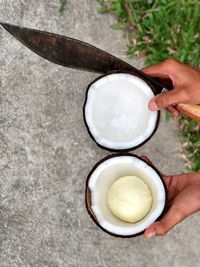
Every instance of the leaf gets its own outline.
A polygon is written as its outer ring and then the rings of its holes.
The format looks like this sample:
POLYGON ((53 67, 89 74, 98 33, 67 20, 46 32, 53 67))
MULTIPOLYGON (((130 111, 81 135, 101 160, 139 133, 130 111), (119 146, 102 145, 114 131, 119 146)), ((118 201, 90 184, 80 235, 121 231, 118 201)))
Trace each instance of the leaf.
POLYGON ((62 12, 64 8, 66 1, 67 0, 59 0, 60 2, 59 12, 62 12))
POLYGON ((168 121, 172 118, 172 117, 171 113, 166 110, 165 111, 165 120, 168 121))
POLYGON ((98 13, 103 14, 108 12, 109 10, 107 7, 103 6, 102 6, 98 9, 98 13))
POLYGON ((125 29, 126 25, 126 24, 121 22, 117 22, 117 23, 111 25, 111 28, 115 30, 118 30, 125 29))

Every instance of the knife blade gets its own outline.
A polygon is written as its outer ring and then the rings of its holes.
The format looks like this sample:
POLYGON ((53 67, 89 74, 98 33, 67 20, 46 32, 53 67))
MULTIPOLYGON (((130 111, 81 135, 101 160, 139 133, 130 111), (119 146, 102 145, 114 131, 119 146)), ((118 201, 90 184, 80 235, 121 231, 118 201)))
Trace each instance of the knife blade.
POLYGON ((52 33, 37 30, 18 26, 2 22, 0 22, 0 25, 10 33, 14 37, 31 50, 40 56, 52 62, 66 67, 73 68, 90 71, 91 72, 103 73, 107 73, 116 70, 126 71, 131 72, 136 75, 140 77, 153 86, 156 94, 160 93, 163 89, 165 87, 169 88, 172 87, 169 83, 165 85, 157 80, 152 78, 136 68, 124 61, 104 51, 89 44, 73 38, 67 37, 52 33))
MULTIPOLYGON (((116 70, 131 72, 153 86, 155 94, 168 91, 174 87, 170 79, 153 78, 141 71, 124 61, 102 50, 82 41, 52 33, 32 29, 10 24, 4 22, 0 22, 0 25, 10 33, 14 37, 31 50, 40 56, 54 63, 67 67, 90 71, 100 73, 107 73, 116 70)), ((188 116, 200 122, 200 105, 182 104, 177 104, 176 108, 188 116)))

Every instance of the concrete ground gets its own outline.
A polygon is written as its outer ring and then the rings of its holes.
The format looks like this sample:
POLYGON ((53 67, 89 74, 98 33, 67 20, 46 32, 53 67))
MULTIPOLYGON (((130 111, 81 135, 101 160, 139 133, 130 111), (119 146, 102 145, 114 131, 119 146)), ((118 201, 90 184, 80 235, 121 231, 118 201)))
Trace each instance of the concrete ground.
MULTIPOLYGON (((147 240, 142 237, 126 239, 112 237, 102 231, 95 225, 86 212, 84 201, 84 193, 86 177, 95 163, 109 153, 98 148, 88 135, 83 123, 82 112, 85 90, 88 84, 99 75, 65 68, 51 63, 34 54, 9 35, 6 31, 0 29, 0 166, 0 267, 13 266, 86 267, 101 267, 105 266, 126 267, 199 267, 200 217, 197 213, 179 225, 166 236, 147 240)), ((41 1, 29 0, 0 0, 0 18, 4 21, 70 36, 86 41, 120 57, 124 59, 125 39, 122 32, 110 30, 110 25, 115 19, 108 15, 99 15, 97 11, 98 3, 94 0, 68 0, 63 14, 58 13, 58 0, 45 0, 41 1)), ((148 155, 159 169, 166 173, 179 173, 183 171, 183 163, 179 157, 179 143, 177 127, 174 121, 168 122, 162 121, 155 136, 145 145, 134 153, 148 155)), ((142 60, 131 60, 132 64, 138 67, 142 67, 142 60)))

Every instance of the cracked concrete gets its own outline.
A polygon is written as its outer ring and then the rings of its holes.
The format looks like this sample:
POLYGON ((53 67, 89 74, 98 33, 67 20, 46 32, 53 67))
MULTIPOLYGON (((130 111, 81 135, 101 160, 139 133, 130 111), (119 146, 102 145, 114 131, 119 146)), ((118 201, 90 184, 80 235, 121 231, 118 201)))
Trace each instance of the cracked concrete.
MULTIPOLYGON (((109 153, 98 148, 88 135, 83 123, 82 110, 85 90, 88 84, 99 75, 96 74, 68 69, 51 63, 39 57, 26 48, 2 29, 0 29, 0 169, 0 263, 2 267, 12 266, 87 267, 120 266, 129 267, 184 267, 199 267, 199 247, 200 237, 197 232, 200 226, 199 214, 194 215, 179 225, 165 237, 146 240, 142 237, 127 239, 115 238, 98 229, 86 212, 84 201, 84 193, 86 177, 95 163, 109 153)), ((109 26, 115 21, 111 15, 98 15, 97 10, 98 5, 96 1, 88 0, 68 0, 63 14, 58 13, 58 1, 12 0, 8 1, 0 0, 0 17, 3 21, 53 32, 81 39, 124 59, 124 52, 126 48, 125 39, 121 31, 112 31, 109 26)), ((174 121, 166 122, 162 119, 158 131, 150 141, 134 153, 148 155, 159 169, 166 173, 181 173, 184 167, 179 157, 179 142, 176 123, 174 121)), ((129 61, 136 67, 142 67, 143 59, 129 61)))

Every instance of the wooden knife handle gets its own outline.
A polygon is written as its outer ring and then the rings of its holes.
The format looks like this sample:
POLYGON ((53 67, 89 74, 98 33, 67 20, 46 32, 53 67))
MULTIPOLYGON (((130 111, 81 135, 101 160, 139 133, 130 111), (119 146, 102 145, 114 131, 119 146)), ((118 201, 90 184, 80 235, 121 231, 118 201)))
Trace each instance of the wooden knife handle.
POLYGON ((190 104, 179 103, 178 105, 177 103, 176 109, 183 113, 189 117, 199 122, 200 122, 200 105, 190 104))

